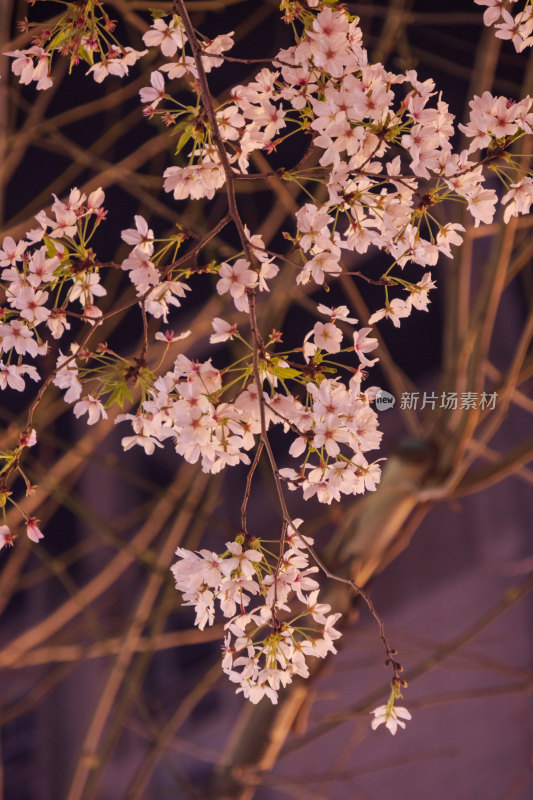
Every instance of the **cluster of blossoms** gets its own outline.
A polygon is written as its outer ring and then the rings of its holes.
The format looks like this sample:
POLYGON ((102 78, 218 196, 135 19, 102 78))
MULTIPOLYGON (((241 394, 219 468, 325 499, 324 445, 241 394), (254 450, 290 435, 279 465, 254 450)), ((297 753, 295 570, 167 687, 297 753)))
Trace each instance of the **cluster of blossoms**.
MULTIPOLYGON (((16 241, 11 237, 4 238, 0 252, 1 287, 5 305, 0 311, 0 389, 24 392, 28 381, 40 382, 41 377, 34 360, 48 355, 51 341, 61 339, 71 328, 71 319, 78 319, 93 326, 102 314, 94 300, 107 294, 100 282, 100 275, 89 243, 96 229, 105 216, 103 191, 99 188, 87 196, 74 188, 65 203, 55 198, 49 216, 43 211, 36 216, 37 227, 29 231, 24 239, 16 241)), ((5 519, 5 503, 15 503, 8 485, 12 476, 21 475, 26 484, 26 493, 34 489, 19 465, 24 448, 36 444, 36 433, 29 420, 16 448, 3 451, 0 455, 3 465, 0 471, 0 505, 5 519)), ((52 374, 53 382, 62 388, 68 387, 68 401, 80 400, 81 384, 73 379, 75 372, 71 363, 73 356, 60 355, 56 372, 52 374)), ((36 543, 42 536, 33 518, 25 516, 28 536, 36 543)), ((12 543, 13 536, 5 524, 1 529, 0 546, 12 543)), ((74 407, 76 415, 84 412, 84 399, 74 407)))
MULTIPOLYGON (((320 501, 328 503, 342 494, 357 494, 376 487, 380 474, 379 463, 368 464, 365 453, 378 447, 381 439, 376 413, 371 406, 378 390, 377 386, 362 391, 363 367, 371 367, 377 359, 369 359, 367 354, 377 347, 377 340, 368 336, 371 328, 361 328, 346 334, 357 322, 344 306, 332 309, 320 303, 317 310, 326 321, 317 323, 304 337, 301 347, 290 350, 275 349, 281 341, 279 332, 272 332, 259 359, 259 373, 270 389, 263 393, 266 428, 279 424, 290 438, 288 452, 294 458, 301 458, 297 468, 285 468, 281 474, 291 488, 302 487, 305 499, 316 495, 320 501), (334 359, 353 352, 357 360, 347 365, 334 359), (349 379, 346 384, 338 373, 347 371, 349 379), (348 344, 343 348, 343 339, 349 335, 348 344), (296 398, 304 389, 303 401, 296 398)), ((137 414, 121 415, 119 421, 130 420, 135 433, 122 441, 126 449, 138 444, 150 454, 166 440, 172 440, 178 453, 191 463, 201 462, 203 471, 217 473, 226 465, 251 462, 248 455, 261 431, 260 407, 257 387, 253 375, 253 349, 240 334, 237 326, 217 317, 213 321, 212 344, 238 339, 245 348, 245 353, 238 361, 220 370, 211 361, 193 362, 183 355, 178 356, 172 369, 155 380, 137 414)), ((123 238, 135 248, 122 264, 144 300, 146 311, 158 317, 162 303, 179 303, 177 296, 183 297, 188 286, 184 279, 188 269, 180 270, 172 281, 160 281, 160 273, 151 259, 159 260, 159 251, 154 254, 153 235, 143 218, 136 217, 137 228, 123 232, 123 238)), ((238 311, 248 311, 249 290, 268 291, 268 281, 277 274, 278 268, 266 254, 261 236, 249 236, 249 242, 260 266, 255 271, 244 257, 213 267, 218 277, 216 288, 220 295, 229 294, 238 311)))
POLYGON ((204 549, 196 553, 180 548, 176 551, 179 559, 172 567, 177 589, 183 593, 184 603, 195 607, 197 624, 201 629, 213 623, 216 601, 223 616, 227 618, 222 667, 231 681, 238 684, 238 691, 255 704, 265 696, 277 704, 279 689, 289 684, 294 676, 309 677, 309 670, 306 660, 310 657, 324 658, 329 652, 336 653, 334 642, 341 634, 334 627, 341 615, 331 613, 330 605, 318 602, 319 585, 313 576, 319 568, 310 566, 307 548, 313 541, 297 532, 302 520, 295 520, 287 529, 278 554, 272 551, 272 543, 241 535, 233 542, 226 543, 226 551, 220 555, 204 549), (298 606, 295 610, 291 606, 294 599, 298 606))
MULTIPOLYGON (((106 417, 108 406, 133 404, 132 384, 141 388, 140 404, 115 419, 132 424, 132 433, 121 440, 125 450, 138 445, 149 455, 169 442, 182 457, 210 474, 239 463, 250 464, 250 452, 263 445, 272 426, 286 434, 288 462, 274 472, 282 486, 324 503, 377 488, 381 460, 368 461, 367 454, 379 447, 381 436, 373 403, 379 388, 362 388, 377 343, 369 327, 360 327, 346 306, 316 305, 318 320, 296 348, 284 349, 280 331, 261 339, 255 320, 255 297, 269 290, 283 260, 295 271, 294 284, 325 287, 346 271, 342 251, 364 253, 373 245, 388 254, 393 262, 378 282, 384 287, 385 304, 370 317, 369 326, 385 316, 397 325, 415 309, 426 311, 434 282, 429 270, 415 283, 402 277, 406 264, 432 267, 462 241, 463 225, 438 221, 432 208, 451 200, 464 204, 476 225, 493 222, 498 197, 494 177, 503 183, 504 219, 529 212, 533 199, 533 179, 509 148, 532 129, 531 97, 516 102, 486 93, 471 100, 469 121, 458 127, 469 141, 464 151, 454 151, 455 120, 431 79, 421 82, 413 70, 399 75, 368 61, 357 19, 333 1, 283 0, 282 8, 297 34, 297 44, 281 51, 252 80, 231 90, 230 99, 208 113, 200 91, 202 74, 224 64, 224 53, 234 45, 231 32, 209 40, 195 35, 177 14, 156 18, 143 40, 147 48, 158 48, 165 60, 139 94, 147 117, 161 119, 177 136, 181 165, 170 166, 162 175, 164 188, 177 200, 211 198, 227 185, 229 168, 235 181, 274 176, 302 187, 308 196, 285 235, 291 250, 281 256, 268 250, 262 238, 242 225, 241 251, 225 261, 198 267, 201 244, 180 256, 183 232, 159 240, 141 215, 121 236, 131 250, 120 263, 102 264, 88 244, 105 214, 101 189, 87 196, 73 188, 67 201, 54 200, 50 214, 37 214, 38 227, 19 242, 5 238, 0 253, 5 303, 0 324, 0 387, 23 391, 27 380, 41 380, 34 361, 73 329, 69 345, 61 344, 54 371, 46 380, 64 392, 64 400, 91 425, 106 417), (231 301, 244 322, 212 319, 211 345, 232 341, 240 351, 238 360, 217 368, 211 358, 195 362, 179 352, 170 370, 161 371, 162 358, 149 364, 146 316, 165 322, 186 297, 192 272, 215 277, 215 292, 231 301), (133 288, 145 322, 145 345, 140 356, 121 356, 104 343, 88 348, 90 337, 106 317, 96 300, 107 295, 100 278, 103 268, 121 269, 133 288), (299 164, 260 175, 250 167, 253 151, 273 152, 283 140, 298 135, 308 146, 299 164), (185 76, 189 78, 178 99, 168 83, 185 76), (309 190, 321 186, 319 202, 309 190)), ((278 689, 309 670, 305 658, 333 653, 338 616, 318 600, 317 567, 309 567, 309 541, 285 515, 277 549, 243 531, 221 554, 180 550, 173 570, 186 604, 195 606, 199 628, 213 622, 216 601, 228 621, 223 669, 253 703, 266 696, 276 703, 278 689)), ((48 88, 51 53, 58 51, 86 61, 97 82, 109 74, 123 76, 143 52, 121 47, 112 37, 112 25, 96 1, 69 4, 57 27, 41 33, 28 51, 15 51, 13 69, 24 84, 36 79, 38 88, 48 88)), ((35 442, 30 418, 18 449, 3 452, 2 509, 10 500, 9 481, 20 472, 21 449, 35 442)), ((396 666, 390 704, 375 710, 374 728, 384 721, 392 734, 409 714, 394 705, 399 685, 396 666)), ((168 348, 188 334, 158 333, 154 337, 168 348)), ((27 518, 28 535, 37 541, 36 520, 27 518)), ((11 541, 7 525, 0 526, 0 545, 11 541)), ((214 231, 219 234, 230 220, 230 214, 214 231)))
POLYGON ((147 222, 142 216, 135 216, 135 228, 124 230, 121 235, 124 242, 133 246, 132 252, 121 263, 121 268, 128 273, 129 278, 136 290, 137 296, 141 298, 146 312, 156 318, 160 318, 167 322, 170 307, 177 307, 181 306, 180 299, 184 298, 189 286, 180 280, 172 273, 172 269, 158 269, 161 259, 172 246, 176 253, 183 240, 183 235, 178 234, 166 240, 160 240, 162 244, 157 253, 155 249, 156 245, 153 232, 149 227, 147 222))
MULTIPOLYGON (((34 361, 48 352, 50 339, 59 340, 70 331, 73 319, 87 324, 90 332, 104 317, 96 301, 107 293, 100 280, 104 266, 121 268, 128 275, 147 314, 166 322, 170 306, 178 307, 188 288, 186 267, 158 267, 164 253, 181 245, 182 234, 157 242, 144 217, 136 216, 136 227, 123 231, 122 238, 134 248, 120 264, 101 265, 89 244, 105 214, 103 190, 98 189, 87 197, 74 188, 65 202, 55 199, 49 216, 43 211, 36 216, 38 227, 28 232, 24 240, 4 239, 0 256, 6 302, 0 328, 0 388, 25 391, 27 379, 41 380, 34 361)), ((201 460, 203 471, 215 473, 227 465, 251 462, 247 453, 255 446, 261 427, 257 388, 253 378, 253 350, 234 325, 215 317, 211 344, 237 339, 245 346, 245 356, 219 371, 210 360, 199 362, 178 354, 172 369, 158 376, 144 364, 119 356, 102 342, 93 352, 75 342, 59 353, 52 382, 63 391, 66 403, 74 403, 75 416, 87 415, 88 425, 106 417, 106 406, 132 398, 127 384, 133 378, 142 384, 145 397, 137 413, 120 415, 116 421, 131 420, 134 435, 123 438, 124 449, 140 444, 148 454, 171 439, 178 453, 191 463, 201 460)), ((346 348, 342 346, 347 330, 357 322, 344 306, 333 309, 319 303, 318 311, 326 321, 317 323, 304 337, 301 347, 286 351, 275 350, 282 338, 277 331, 266 341, 259 363, 260 374, 269 387, 262 398, 267 409, 266 425, 281 425, 290 438, 289 455, 299 459, 298 467, 281 471, 290 488, 302 487, 305 499, 315 495, 323 502, 375 488, 380 472, 378 463, 369 464, 364 454, 380 446, 377 414, 371 406, 378 388, 362 390, 363 368, 376 363, 366 355, 378 346, 366 327, 350 333, 346 348), (355 353, 356 363, 345 365, 332 359, 355 353), (345 384, 339 376, 328 377, 345 368, 350 380, 345 384), (303 402, 294 396, 305 389, 303 402)), ((257 235, 249 240, 263 261, 257 273, 244 258, 214 266, 219 294, 229 294, 239 310, 244 311, 248 303, 247 288, 268 289, 268 279, 276 275, 279 268, 265 257, 257 235)), ((169 347, 178 338, 160 333, 155 336, 169 347)))
POLYGON ((6 360, 0 362, 0 380, 4 389, 6 385, 22 391, 25 387, 24 375, 38 381, 38 373, 33 366, 23 363, 22 358, 46 355, 48 348, 45 338, 45 330, 56 340, 71 326, 67 319, 67 310, 74 302, 78 312, 69 309, 68 314, 92 323, 100 317, 102 312, 95 304, 95 298, 107 294, 100 282, 99 268, 94 260, 94 253, 88 245, 97 227, 107 213, 103 207, 104 192, 99 188, 88 196, 74 188, 65 202, 55 199, 49 216, 43 211, 36 216, 38 227, 28 232, 25 239, 16 241, 9 237, 4 238, 0 252, 0 263, 2 282, 7 304, 3 310, 2 319, 4 323, 0 329, 0 346, 6 360))
MULTIPOLYGON (((90 72, 97 82, 102 82, 108 74, 123 77, 127 75, 130 67, 147 52, 121 46, 113 34, 116 24, 106 13, 100 0, 82 0, 82 2, 60 2, 67 8, 48 26, 38 26, 31 47, 23 50, 8 51, 4 54, 15 59, 11 68, 22 84, 29 84, 35 81, 37 90, 44 90, 52 87, 51 67, 55 55, 65 56, 69 58, 70 68, 82 61, 89 65, 88 75, 90 72)), ((37 26, 25 20, 18 23, 23 33, 37 26)))
POLYGON ((495 34, 498 38, 511 41, 517 52, 522 52, 525 48, 533 45, 533 7, 532 0, 524 0, 517 6, 518 0, 473 0, 477 5, 486 6, 483 19, 485 25, 495 27, 495 34))
MULTIPOLYGON (((34 489, 22 468, 20 462, 24 449, 35 445, 37 441, 35 429, 28 428, 20 434, 16 448, 0 452, 0 461, 4 462, 0 469, 0 506, 4 524, 0 524, 0 550, 5 546, 13 546, 17 535, 5 524, 6 520, 5 510, 7 502, 13 502, 11 496, 12 492, 8 488, 7 481, 11 473, 21 476, 26 486, 26 495, 32 494, 34 489)), ((38 519, 23 512, 26 534, 31 541, 37 543, 44 537, 38 525, 38 519)))
MULTIPOLYGON (((379 463, 368 463, 365 453, 378 447, 381 439, 377 416, 371 405, 378 391, 377 387, 361 388, 362 368, 346 367, 351 377, 346 385, 339 377, 333 379, 325 376, 334 367, 343 367, 328 358, 329 354, 340 352, 343 333, 335 322, 317 323, 306 337, 307 341, 298 351, 276 353, 271 348, 279 339, 274 333, 265 344, 265 351, 259 365, 260 373, 270 388, 263 396, 266 429, 273 425, 280 425, 290 437, 289 454, 300 461, 297 468, 283 468, 280 473, 290 488, 301 487, 305 499, 315 496, 322 502, 329 503, 343 494, 356 494, 375 489, 380 477, 379 463), (290 359, 302 351, 313 351, 312 360, 302 364, 290 359), (305 403, 293 396, 303 387, 305 391, 305 403)), ((116 421, 131 420, 135 435, 123 438, 124 449, 140 444, 150 454, 168 438, 173 442, 177 452, 192 464, 201 461, 203 471, 217 473, 227 465, 250 464, 248 453, 255 445, 261 430, 260 407, 257 388, 252 375, 253 354, 248 346, 247 354, 236 363, 222 370, 215 368, 210 360, 195 363, 180 353, 171 370, 157 378, 137 414, 121 415, 116 421)), ((344 352, 355 352, 363 363, 369 363, 364 351, 377 347, 377 340, 366 337, 369 329, 363 329, 352 335, 354 344, 344 348, 344 352)), ((215 317, 211 341, 218 342, 240 336, 237 327, 215 317)), ((327 317, 348 320, 347 309, 327 309, 321 306, 327 317)))
MULTIPOLYGON (((463 225, 438 222, 432 208, 451 199, 465 204, 476 226, 493 221, 498 197, 493 178, 498 177, 506 190, 502 200, 506 217, 529 212, 532 200, 530 175, 520 168, 520 160, 508 150, 521 137, 532 132, 531 97, 515 102, 486 93, 472 100, 470 120, 459 128, 470 140, 468 147, 458 153, 453 149, 454 118, 431 79, 421 82, 413 70, 398 75, 368 61, 357 20, 345 11, 327 7, 315 14, 298 6, 296 13, 305 27, 297 45, 279 52, 273 61, 274 69, 262 69, 251 82, 231 89, 231 100, 216 108, 217 124, 237 180, 249 174, 251 154, 257 149, 271 152, 282 141, 294 135, 307 136, 309 148, 299 166, 271 173, 288 182, 324 184, 328 192, 326 201, 305 203, 296 215, 296 234, 286 233, 297 256, 290 261, 297 270, 296 282, 323 284, 342 273, 342 251, 365 253, 372 244, 391 255, 393 263, 382 278, 385 288, 385 304, 372 321, 388 316, 396 325, 414 309, 427 309, 429 291, 435 286, 430 272, 413 284, 391 270, 412 263, 425 267, 436 265, 441 254, 451 258, 451 246, 462 243, 463 225), (406 293, 390 299, 391 287, 397 287, 406 293)), ((148 116, 158 115, 180 135, 178 152, 192 141, 186 166, 166 169, 164 187, 178 199, 211 197, 225 184, 225 174, 200 102, 192 109, 174 98, 164 81, 189 71, 196 78, 194 60, 185 54, 186 38, 176 16, 167 26, 159 18, 145 38, 146 45, 158 42, 164 56, 181 47, 179 58, 151 74, 151 87, 140 91, 148 116)), ((218 53, 231 44, 230 35, 219 38, 218 53)), ((210 67, 219 59, 203 58, 210 67)))

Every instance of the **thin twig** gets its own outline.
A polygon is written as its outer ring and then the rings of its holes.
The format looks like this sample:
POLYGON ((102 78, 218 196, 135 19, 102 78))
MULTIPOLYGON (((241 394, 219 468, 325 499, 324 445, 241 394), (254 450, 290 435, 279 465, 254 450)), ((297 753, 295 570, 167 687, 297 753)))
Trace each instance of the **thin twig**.
POLYGON ((246 487, 241 508, 241 529, 247 539, 249 536, 247 525, 247 506, 251 491, 251 485, 253 476, 259 462, 263 447, 263 443, 259 442, 254 458, 253 462, 248 473, 246 481, 246 487))

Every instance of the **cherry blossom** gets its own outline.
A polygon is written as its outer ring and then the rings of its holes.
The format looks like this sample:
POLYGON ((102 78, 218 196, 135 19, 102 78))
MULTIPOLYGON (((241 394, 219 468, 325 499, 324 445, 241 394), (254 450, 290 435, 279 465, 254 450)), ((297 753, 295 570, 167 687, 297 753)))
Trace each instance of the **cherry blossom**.
POLYGON ((186 38, 180 18, 174 14, 169 24, 160 18, 154 20, 150 30, 145 33, 143 37, 144 44, 148 47, 159 47, 164 55, 168 57, 174 56, 179 48, 183 48, 186 38))
POLYGON ((55 377, 53 378, 53 382, 58 388, 67 390, 64 397, 66 403, 70 403, 80 398, 82 391, 82 385, 79 380, 78 373, 78 369, 76 363, 71 356, 60 354, 57 360, 55 377))
POLYGON ((130 245, 138 247, 148 252, 152 252, 151 248, 154 237, 153 231, 149 227, 147 221, 141 215, 135 215, 135 229, 129 229, 121 231, 121 237, 123 241, 130 245))
POLYGON ((254 287, 257 283, 258 279, 257 273, 249 269, 250 263, 245 259, 238 259, 233 265, 223 262, 219 270, 219 280, 217 283, 217 293, 222 294, 229 292, 234 299, 238 299, 244 295, 246 289, 254 287))
POLYGON ((5 352, 9 352, 13 347, 17 354, 22 355, 28 354, 34 358, 38 355, 39 347, 30 330, 21 320, 14 319, 7 325, 0 325, 0 347, 5 352))
POLYGON ((12 64, 12 70, 14 74, 18 76, 21 83, 26 85, 36 80, 36 88, 39 90, 45 90, 51 87, 53 83, 49 69, 49 54, 44 48, 35 45, 25 50, 6 51, 4 54, 15 59, 12 64))
POLYGON ((29 242, 22 240, 17 242, 10 236, 4 238, 0 252, 0 266, 15 266, 17 261, 21 261, 29 242))
POLYGON ((191 330, 187 330, 179 334, 176 334, 172 331, 167 331, 164 333, 159 332, 155 334, 155 339, 159 341, 165 342, 168 344, 183 340, 191 335, 191 330))
POLYGON ((511 184, 510 190, 502 197, 502 204, 506 205, 504 213, 504 222, 508 223, 511 217, 529 213, 533 200, 533 178, 526 176, 521 181, 511 184))
POLYGON ((409 316, 410 312, 410 304, 405 300, 398 298, 394 298, 386 307, 375 312, 369 319, 369 324, 372 325, 380 319, 385 318, 389 318, 393 323, 395 327, 400 327, 400 319, 409 316))
POLYGON ((101 402, 90 395, 87 395, 86 397, 76 403, 73 410, 74 414, 77 418, 85 414, 88 414, 87 424, 90 425, 96 424, 101 419, 107 419, 107 414, 101 402))
POLYGON ((121 78, 125 76, 129 73, 129 68, 135 64, 147 51, 138 51, 133 48, 128 46, 122 49, 111 46, 106 58, 90 67, 86 74, 91 74, 97 83, 101 83, 109 75, 113 75, 121 78))
POLYGON ((164 190, 173 193, 175 199, 184 199, 188 197, 195 199, 205 197, 212 199, 216 190, 222 187, 225 182, 224 172, 221 165, 207 161, 203 163, 182 168, 178 167, 170 167, 164 171, 164 190))
POLYGON ((210 337, 210 343, 217 343, 231 340, 237 332, 237 328, 236 325, 232 325, 224 320, 219 318, 214 318, 212 321, 212 325, 214 332, 210 337))
POLYGON ((367 328, 362 328, 354 334, 354 349, 358 357, 361 364, 369 367, 374 365, 378 359, 368 359, 366 354, 375 350, 378 346, 378 341, 374 338, 368 338, 372 328, 366 327, 367 328))
POLYGON ((317 322, 314 327, 313 332, 314 342, 317 347, 324 350, 329 353, 336 353, 340 351, 342 339, 342 332, 333 322, 325 323, 317 322))
POLYGON ((27 525, 26 530, 27 535, 30 540, 36 543, 38 543, 40 539, 44 538, 42 533, 37 524, 40 521, 33 517, 28 517, 26 524, 27 525))
POLYGON ((0 550, 5 546, 13 547, 15 538, 7 525, 0 525, 0 550))
POLYGON ((151 88, 144 88, 140 90, 140 98, 142 103, 150 103, 150 108, 155 109, 165 97, 165 85, 164 78, 161 72, 155 71, 151 73, 150 81, 151 83, 151 88))
POLYGON ((384 705, 378 707, 372 711, 374 718, 371 723, 373 731, 383 723, 393 736, 396 734, 398 727, 405 729, 406 723, 402 720, 409 720, 412 718, 410 712, 405 708, 391 705, 384 705))

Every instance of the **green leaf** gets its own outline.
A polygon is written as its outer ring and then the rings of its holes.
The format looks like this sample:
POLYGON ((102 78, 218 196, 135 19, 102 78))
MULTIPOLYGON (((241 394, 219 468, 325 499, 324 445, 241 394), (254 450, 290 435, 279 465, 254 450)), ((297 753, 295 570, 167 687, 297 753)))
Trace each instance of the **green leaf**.
POLYGON ((192 128, 189 124, 182 134, 178 142, 175 152, 176 156, 178 154, 192 137, 192 128))
POLYGON ((61 29, 53 38, 48 45, 48 50, 57 49, 67 40, 68 36, 67 32, 61 29))
POLYGON ((94 62, 94 54, 92 50, 87 50, 83 47, 81 45, 78 49, 78 54, 89 66, 93 66, 94 62))
POLYGON ((285 367, 271 363, 265 364, 266 370, 275 376, 283 380, 296 378, 301 376, 301 372, 299 370, 289 367, 285 367))
POLYGON ((47 248, 47 257, 51 258, 57 255, 57 249, 53 240, 49 237, 45 235, 43 239, 47 248))
POLYGON ((117 384, 107 399, 104 405, 106 409, 116 403, 122 409, 126 400, 133 403, 133 397, 131 392, 126 383, 123 381, 117 384))

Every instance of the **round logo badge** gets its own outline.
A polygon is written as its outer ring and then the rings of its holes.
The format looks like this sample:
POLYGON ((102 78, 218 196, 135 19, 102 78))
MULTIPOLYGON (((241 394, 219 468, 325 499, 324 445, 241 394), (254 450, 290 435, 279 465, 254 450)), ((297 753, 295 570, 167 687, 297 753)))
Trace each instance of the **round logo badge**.
POLYGON ((395 404, 395 397, 391 394, 381 389, 376 395, 375 403, 377 410, 381 411, 391 409, 395 404))

